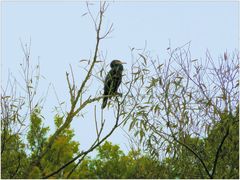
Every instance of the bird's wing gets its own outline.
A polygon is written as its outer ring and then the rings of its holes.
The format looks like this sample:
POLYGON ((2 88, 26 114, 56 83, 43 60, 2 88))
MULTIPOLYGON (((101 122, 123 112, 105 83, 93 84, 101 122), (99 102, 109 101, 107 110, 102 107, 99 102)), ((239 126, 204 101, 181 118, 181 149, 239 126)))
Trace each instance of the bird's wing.
POLYGON ((114 83, 115 82, 114 88, 114 92, 118 92, 117 91, 121 83, 122 79, 122 75, 123 74, 120 73, 116 74, 116 75, 114 83))
POLYGON ((113 70, 110 70, 105 79, 104 86, 104 94, 108 94, 108 92, 111 86, 112 86, 113 76, 114 73, 113 70))
POLYGON ((106 77, 104 85, 104 93, 105 95, 117 92, 117 90, 119 86, 121 83, 122 77, 122 73, 117 71, 113 69, 111 70, 110 70, 106 77))

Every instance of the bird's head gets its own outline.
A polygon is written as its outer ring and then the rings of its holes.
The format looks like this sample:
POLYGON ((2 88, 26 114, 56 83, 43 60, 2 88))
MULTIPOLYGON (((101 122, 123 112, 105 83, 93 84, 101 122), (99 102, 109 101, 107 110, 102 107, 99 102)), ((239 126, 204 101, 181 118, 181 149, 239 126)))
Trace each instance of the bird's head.
POLYGON ((118 68, 123 69, 123 65, 121 64, 126 64, 126 63, 119 60, 113 60, 110 65, 111 68, 118 68))

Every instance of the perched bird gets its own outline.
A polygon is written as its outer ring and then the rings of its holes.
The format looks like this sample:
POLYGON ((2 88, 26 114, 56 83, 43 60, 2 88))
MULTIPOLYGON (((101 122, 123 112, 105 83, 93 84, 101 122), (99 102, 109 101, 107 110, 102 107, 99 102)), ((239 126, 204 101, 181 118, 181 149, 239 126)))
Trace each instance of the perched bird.
MULTIPOLYGON (((117 91, 120 84, 121 84, 122 79, 123 65, 121 65, 126 63, 119 61, 121 60, 113 60, 110 65, 111 69, 108 73, 105 79, 104 86, 104 95, 109 95, 120 94, 117 91)), ((106 107, 107 103, 108 97, 104 97, 103 99, 102 108, 103 109, 106 107)))

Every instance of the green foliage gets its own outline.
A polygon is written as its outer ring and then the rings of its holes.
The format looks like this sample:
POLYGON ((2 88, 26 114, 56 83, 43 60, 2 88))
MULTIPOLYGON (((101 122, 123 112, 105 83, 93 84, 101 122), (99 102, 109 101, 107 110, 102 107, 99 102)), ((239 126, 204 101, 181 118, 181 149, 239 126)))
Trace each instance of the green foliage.
MULTIPOLYGON (((187 179, 191 179, 195 178, 200 179, 207 177, 203 168, 201 164, 192 153, 189 152, 186 148, 182 147, 177 144, 173 145, 176 149, 173 156, 171 157, 166 158, 162 161, 167 170, 168 178, 174 179, 176 178, 187 179)), ((184 142, 187 142, 185 143, 192 144, 192 148, 196 148, 197 151, 199 146, 200 148, 200 144, 202 144, 202 141, 198 139, 194 138, 190 138, 184 142)))
POLYGON ((126 156, 120 149, 118 145, 113 145, 109 142, 105 142, 103 145, 98 148, 98 153, 96 158, 92 160, 88 158, 82 162, 77 171, 79 172, 79 178, 100 178, 104 179, 113 178, 166 178, 167 176, 165 170, 164 172, 164 167, 161 166, 159 161, 152 160, 150 157, 142 155, 137 151, 130 151, 126 156))
MULTIPOLYGON (((191 147, 202 159, 205 162, 208 169, 213 169, 213 165, 216 158, 218 156, 218 160, 216 166, 216 173, 214 174, 214 178, 220 178, 218 179, 229 178, 234 178, 238 179, 239 177, 239 141, 239 112, 237 111, 235 115, 224 113, 226 114, 222 114, 223 119, 219 122, 216 123, 214 127, 210 130, 207 138, 202 139, 194 137, 186 136, 182 139, 184 143, 191 147), (217 155, 217 151, 219 147, 220 143, 225 135, 228 128, 229 128, 229 134, 220 150, 218 155, 217 155)), ((168 178, 197 178, 201 179, 208 178, 208 176, 204 170, 200 162, 193 153, 189 152, 189 150, 182 146, 177 143, 173 143, 170 147, 175 149, 171 157, 165 158, 162 162, 166 170, 168 178)))
POLYGON ((25 145, 21 140, 18 134, 9 134, 9 133, 4 135, 7 140, 4 149, 1 154, 1 178, 5 179, 18 178, 24 178, 24 172, 25 168, 28 163, 28 159, 26 154, 25 151, 25 145))
MULTIPOLYGON (((170 149, 174 148, 175 150, 171 156, 160 160, 146 154, 142 154, 141 151, 131 151, 126 155, 118 146, 106 141, 103 145, 97 148, 97 154, 96 158, 92 159, 88 157, 84 159, 71 175, 70 178, 100 178, 104 179, 113 178, 127 178, 131 179, 136 178, 206 178, 208 177, 201 164, 197 158, 185 148, 176 143, 171 144, 170 149)), ((239 155, 238 150, 239 141, 238 122, 239 114, 238 110, 234 115, 230 114, 222 114, 222 121, 216 123, 214 127, 210 130, 207 138, 201 139, 185 135, 182 140, 201 156, 210 170, 212 163, 215 158, 217 149, 227 127, 229 124, 229 134, 220 152, 215 177, 218 178, 238 178, 238 169, 239 171, 238 159, 239 155)), ((42 126, 42 118, 38 109, 33 112, 31 117, 32 123, 28 134, 29 144, 32 150, 30 157, 25 154, 25 143, 22 143, 18 135, 8 135, 9 139, 6 149, 2 154, 2 178, 24 178, 24 172, 30 159, 38 153, 37 147, 44 148, 45 143, 43 143, 43 147, 39 145, 51 138, 46 136, 47 128, 42 126)), ((78 143, 72 140, 74 133, 69 127, 63 131, 57 138, 52 147, 47 153, 38 166, 33 167, 29 174, 29 178, 40 178, 45 175, 54 171, 72 159, 78 151, 78 143)), ((52 177, 55 178, 66 178, 76 164, 73 163, 52 177)), ((55 116, 55 122, 56 128, 60 127, 62 123, 62 116, 55 116)))
MULTIPOLYGON (((28 178, 40 178, 47 174, 48 174, 54 171, 62 165, 66 163, 78 152, 79 143, 71 139, 74 137, 74 133, 69 126, 61 132, 54 142, 51 149, 49 150, 39 164, 31 169, 28 178)), ((31 115, 31 120, 30 129, 28 133, 27 137, 31 151, 30 159, 34 158, 40 154, 44 150, 47 143, 51 137, 47 137, 47 133, 50 129, 48 127, 44 127, 42 122, 43 118, 41 115, 41 112, 39 108, 35 108, 31 115)), ((72 164, 59 173, 54 176, 56 178, 66 178, 68 174, 71 170, 75 164, 72 164)), ((56 115, 54 119, 55 125, 57 130, 62 124, 63 122, 63 117, 56 115)), ((72 176, 74 177, 74 172, 72 176)))
MULTIPOLYGON (((75 136, 73 130, 68 127, 67 129, 64 129, 56 139, 52 147, 47 153, 44 157, 41 162, 43 168, 42 173, 46 175, 54 171, 58 168, 66 163, 73 158, 76 153, 78 152, 78 149, 79 143, 71 139, 75 136)), ((71 164, 71 165, 67 167, 59 173, 54 176, 54 178, 67 178, 68 172, 69 174, 75 164, 71 164)), ((62 117, 58 116, 55 116, 55 122, 56 128, 60 128, 59 127, 62 123, 62 117)), ((74 173, 72 176, 75 177, 74 173)))
POLYGON ((31 172, 30 171, 29 177, 31 177, 33 179, 39 179, 41 176, 41 170, 38 168, 40 167, 34 166, 31 172))
POLYGON ((43 127, 42 120, 42 118, 40 108, 35 108, 31 114, 30 119, 31 120, 30 125, 30 130, 28 131, 27 138, 32 154, 33 157, 38 156, 43 149, 44 145, 45 144, 47 140, 47 135, 46 137, 48 130, 49 132, 49 127, 43 127))
POLYGON ((228 112, 223 113, 221 117, 222 117, 221 121, 214 126, 210 133, 208 138, 206 140, 205 151, 208 152, 208 158, 212 161, 215 159, 216 155, 216 151, 219 145, 219 143, 222 139, 227 130, 229 129, 229 134, 226 139, 220 151, 219 156, 218 164, 217 165, 215 178, 224 179, 222 178, 234 179, 238 179, 239 177, 239 111, 237 110, 234 115, 231 113, 226 113, 228 112))

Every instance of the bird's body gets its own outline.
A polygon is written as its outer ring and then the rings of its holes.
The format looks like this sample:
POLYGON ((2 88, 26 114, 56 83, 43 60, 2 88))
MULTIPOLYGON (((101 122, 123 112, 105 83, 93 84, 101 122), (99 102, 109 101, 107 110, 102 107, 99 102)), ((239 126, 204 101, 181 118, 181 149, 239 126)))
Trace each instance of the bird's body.
MULTIPOLYGON (((121 61, 117 60, 113 60, 111 63, 111 69, 107 75, 105 79, 104 86, 104 95, 113 95, 118 93, 117 91, 121 83, 122 79, 123 66, 121 61)), ((107 103, 108 97, 104 97, 103 99, 102 108, 103 109, 106 107, 107 103)))

